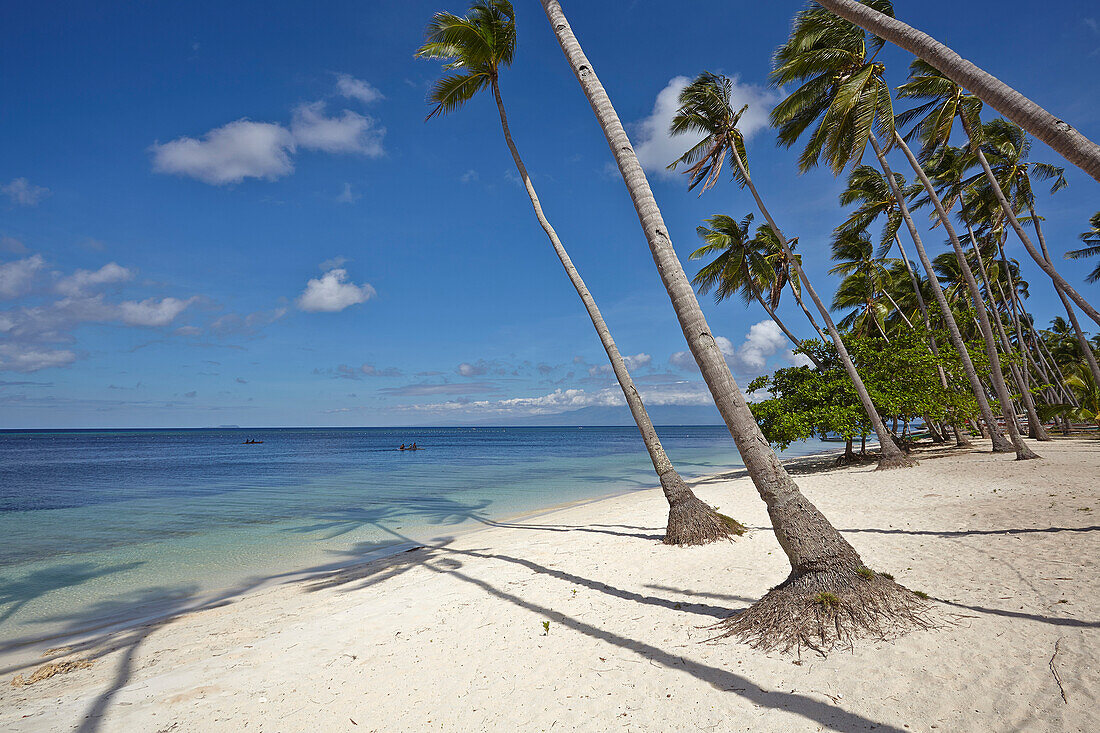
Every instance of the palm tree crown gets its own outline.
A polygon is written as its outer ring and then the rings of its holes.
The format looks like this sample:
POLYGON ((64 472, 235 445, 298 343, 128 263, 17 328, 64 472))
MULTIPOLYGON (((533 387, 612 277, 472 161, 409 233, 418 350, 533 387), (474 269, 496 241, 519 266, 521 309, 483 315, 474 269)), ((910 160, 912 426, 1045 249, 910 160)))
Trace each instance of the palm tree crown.
MULTIPOLYGON (((679 98, 680 106, 672 120, 669 131, 673 134, 703 133, 706 137, 669 165, 670 170, 682 164, 691 166, 684 172, 690 176, 689 191, 703 182, 702 194, 717 182, 726 158, 732 156, 735 147, 747 171, 748 164, 743 136, 737 126, 748 105, 743 106, 735 112, 732 106, 733 81, 726 76, 705 71, 681 91, 679 98)), ((746 182, 738 167, 732 166, 734 179, 742 188, 746 182)))
MULTIPOLYGON (((873 130, 878 130, 888 147, 893 139, 894 118, 889 87, 884 77, 885 65, 874 60, 884 42, 814 3, 797 14, 788 40, 776 50, 771 78, 776 85, 803 83, 771 112, 772 125, 778 128, 779 144, 789 148, 817 121, 799 160, 800 170, 808 170, 824 160, 837 174, 851 162, 860 160, 873 130)), ((893 11, 891 0, 865 0, 864 4, 892 17, 893 11)))
POLYGON ((510 65, 514 58, 516 43, 514 11, 510 0, 479 0, 471 5, 469 15, 461 16, 447 12, 435 13, 426 30, 426 42, 416 52, 415 57, 445 60, 444 70, 457 72, 442 77, 434 83, 427 98, 433 106, 428 118, 448 113, 461 107, 481 90, 496 81, 500 67, 510 65))

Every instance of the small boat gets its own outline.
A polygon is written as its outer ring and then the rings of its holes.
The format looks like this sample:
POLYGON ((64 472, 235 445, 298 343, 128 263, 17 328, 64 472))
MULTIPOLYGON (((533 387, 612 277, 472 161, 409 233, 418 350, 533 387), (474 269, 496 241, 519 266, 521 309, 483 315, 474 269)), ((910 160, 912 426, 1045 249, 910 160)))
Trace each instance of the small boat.
POLYGON ((243 444, 249 445, 256 444, 261 444, 265 441, 261 440, 249 439, 243 442, 243 444))

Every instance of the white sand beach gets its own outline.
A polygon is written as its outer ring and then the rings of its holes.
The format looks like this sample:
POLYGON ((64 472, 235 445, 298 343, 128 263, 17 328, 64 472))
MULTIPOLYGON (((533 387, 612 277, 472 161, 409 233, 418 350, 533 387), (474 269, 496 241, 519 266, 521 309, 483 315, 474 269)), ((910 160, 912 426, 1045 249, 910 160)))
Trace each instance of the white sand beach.
POLYGON ((22 662, 5 664, 0 700, 0 729, 7 731, 606 731, 1094 731, 1100 729, 1100 578, 1100 440, 1061 440, 1035 445, 1043 460, 1016 463, 1011 456, 949 450, 922 454, 912 470, 876 472, 871 465, 840 469, 796 468, 798 484, 856 547, 869 567, 894 574, 903 585, 931 594, 937 627, 890 642, 866 640, 827 656, 766 654, 730 640, 707 644, 709 625, 746 607, 786 576, 788 565, 768 525, 765 509, 745 475, 717 476, 694 484, 698 495, 752 528, 738 542, 683 549, 660 544, 667 505, 658 490, 637 492, 459 536, 384 560, 225 597, 158 623, 94 636, 66 650, 42 654, 48 643, 20 650, 22 662), (91 661, 32 684, 9 686, 45 663, 91 661))

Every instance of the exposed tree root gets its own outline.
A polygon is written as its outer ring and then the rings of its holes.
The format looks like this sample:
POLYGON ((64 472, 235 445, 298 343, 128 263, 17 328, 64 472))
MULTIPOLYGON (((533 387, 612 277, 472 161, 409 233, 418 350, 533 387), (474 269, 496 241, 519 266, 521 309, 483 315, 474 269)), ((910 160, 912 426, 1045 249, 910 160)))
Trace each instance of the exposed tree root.
POLYGON ((911 459, 903 453, 893 455, 884 455, 879 458, 876 470, 887 470, 905 468, 910 468, 915 466, 917 462, 911 459))
POLYGON ((829 570, 793 575, 749 608, 712 626, 721 633, 708 641, 733 637, 757 649, 800 652, 804 646, 824 656, 836 647, 851 649, 856 639, 891 640, 912 630, 930 628, 932 624, 927 617, 928 605, 923 597, 894 582, 891 578, 864 568, 850 568, 839 571, 829 570))
POLYGON ((718 513, 711 507, 689 492, 686 496, 678 498, 670 504, 668 522, 663 544, 683 546, 702 545, 721 540, 730 540, 745 533, 746 527, 730 517, 718 513))

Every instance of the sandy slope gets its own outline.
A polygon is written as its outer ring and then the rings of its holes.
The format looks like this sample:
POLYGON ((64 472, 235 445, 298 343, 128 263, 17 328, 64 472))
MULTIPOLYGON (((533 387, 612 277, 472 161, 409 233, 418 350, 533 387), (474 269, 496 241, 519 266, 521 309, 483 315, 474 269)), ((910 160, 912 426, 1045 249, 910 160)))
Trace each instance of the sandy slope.
POLYGON ((866 642, 828 657, 764 654, 733 642, 706 644, 707 625, 744 607, 785 576, 786 564, 751 485, 743 476, 712 478, 696 488, 702 497, 755 528, 736 544, 680 549, 659 545, 665 510, 660 493, 648 491, 569 508, 509 527, 491 528, 381 562, 251 593, 215 607, 94 641, 64 658, 94 658, 95 664, 24 687, 0 689, 0 730, 207 731, 580 730, 841 731, 1094 731, 1100 729, 1100 583, 1096 574, 1100 550, 1100 442, 1092 440, 1037 445, 1045 460, 1022 463, 986 453, 925 457, 914 470, 875 473, 868 466, 799 475, 801 487, 860 550, 867 564, 935 597, 942 628, 887 643, 866 642), (1058 643, 1056 661, 1068 701, 1064 703, 1048 663, 1058 643))

